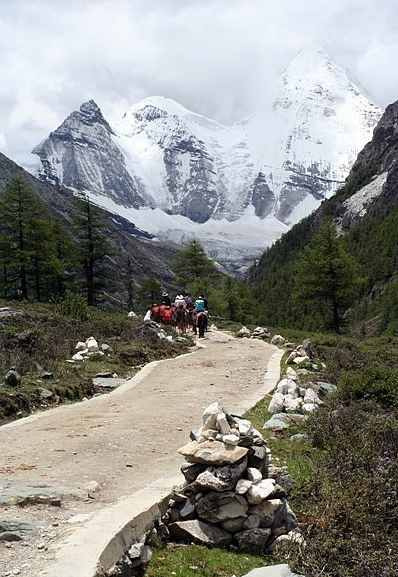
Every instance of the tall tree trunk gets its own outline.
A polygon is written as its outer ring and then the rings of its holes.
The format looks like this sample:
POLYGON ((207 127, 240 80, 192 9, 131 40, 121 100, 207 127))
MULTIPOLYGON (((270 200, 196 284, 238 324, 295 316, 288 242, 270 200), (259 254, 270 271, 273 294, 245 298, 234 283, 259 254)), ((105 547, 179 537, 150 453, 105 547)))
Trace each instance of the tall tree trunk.
POLYGON ((28 295, 26 272, 25 263, 24 261, 25 257, 24 253, 25 249, 24 226, 22 192, 21 186, 22 185, 18 184, 18 246, 20 254, 19 278, 20 282, 21 298, 27 301, 28 295))

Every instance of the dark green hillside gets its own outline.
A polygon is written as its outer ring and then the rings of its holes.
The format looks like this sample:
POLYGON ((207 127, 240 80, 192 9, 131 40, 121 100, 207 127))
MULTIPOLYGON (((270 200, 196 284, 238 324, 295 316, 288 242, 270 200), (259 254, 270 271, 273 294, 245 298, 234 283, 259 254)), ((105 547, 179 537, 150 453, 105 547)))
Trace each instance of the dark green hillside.
MULTIPOLYGON (((251 281, 261 308, 261 321, 274 325, 313 329, 319 327, 320 317, 313 303, 301 300, 297 290, 299 271, 305 248, 312 244, 321 226, 330 219, 336 223, 341 239, 341 245, 355 261, 363 281, 354 305, 349 307, 349 314, 346 319, 360 324, 365 331, 369 319, 377 319, 377 330, 396 330, 398 304, 398 168, 396 164, 398 157, 398 102, 388 107, 374 133, 373 139, 360 153, 344 187, 331 199, 324 202, 317 211, 296 225, 273 246, 265 252, 257 266, 251 270, 251 281), (344 202, 379 175, 386 172, 387 176, 381 194, 373 199, 367 207, 366 214, 359 216, 349 214, 344 202)), ((372 332, 375 327, 371 322, 372 332)))

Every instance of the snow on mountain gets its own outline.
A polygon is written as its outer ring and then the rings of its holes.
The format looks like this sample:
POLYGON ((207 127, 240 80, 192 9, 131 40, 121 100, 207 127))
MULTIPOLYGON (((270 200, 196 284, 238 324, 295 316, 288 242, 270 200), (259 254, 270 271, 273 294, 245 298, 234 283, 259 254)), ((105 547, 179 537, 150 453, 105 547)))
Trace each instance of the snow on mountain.
MULTIPOLYGON (((267 176, 267 182, 277 198, 274 213, 276 217, 288 224, 293 224, 319 205, 320 201, 332 195, 343 183, 360 150, 371 138, 373 129, 381 115, 381 110, 368 99, 342 68, 333 63, 323 50, 304 50, 293 60, 281 77, 276 98, 273 104, 272 123, 272 135, 264 142, 263 171, 267 176)), ((250 118, 248 130, 251 135, 263 127, 265 135, 270 116, 268 112, 250 118)))
POLYGON ((159 237, 181 241, 194 235, 200 238, 214 257, 232 266, 233 261, 246 262, 248 255, 255 256, 293 224, 316 208, 324 198, 331 196, 343 182, 359 151, 369 139, 381 113, 348 77, 346 72, 331 61, 321 50, 301 52, 283 73, 273 106, 253 115, 247 120, 227 126, 187 109, 173 100, 159 96, 146 98, 123 113, 111 128, 94 102, 83 104, 79 111, 73 113, 35 150, 42 162, 41 176, 78 190, 86 190, 103 205, 110 203, 113 212, 118 212, 159 237))

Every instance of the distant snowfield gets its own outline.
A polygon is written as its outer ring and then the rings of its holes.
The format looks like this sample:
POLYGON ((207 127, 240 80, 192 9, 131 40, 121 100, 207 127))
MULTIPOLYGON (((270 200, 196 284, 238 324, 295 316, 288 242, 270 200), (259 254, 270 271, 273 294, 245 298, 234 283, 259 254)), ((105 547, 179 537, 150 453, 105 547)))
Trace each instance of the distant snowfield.
POLYGON ((261 219, 254 215, 254 207, 248 207, 244 213, 238 220, 232 221, 211 219, 202 224, 196 223, 181 215, 170 215, 158 208, 146 208, 136 209, 122 206, 116 203, 106 196, 86 191, 89 196, 94 203, 112 213, 122 216, 139 228, 153 234, 158 240, 175 242, 180 245, 193 239, 197 239, 202 243, 209 255, 217 261, 221 261, 228 268, 228 263, 234 263, 234 270, 244 269, 269 246, 273 244, 282 234, 288 231, 289 227, 273 217, 261 219))

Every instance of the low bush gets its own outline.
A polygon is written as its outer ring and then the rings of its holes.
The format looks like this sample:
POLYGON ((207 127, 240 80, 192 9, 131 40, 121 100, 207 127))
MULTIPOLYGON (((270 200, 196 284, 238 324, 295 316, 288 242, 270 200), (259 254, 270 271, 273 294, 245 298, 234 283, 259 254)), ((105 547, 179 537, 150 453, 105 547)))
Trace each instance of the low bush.
POLYGON ((352 401, 347 407, 336 402, 330 407, 319 410, 308 422, 308 430, 318 450, 314 459, 314 469, 312 478, 306 486, 307 517, 303 530, 308 544, 304 551, 297 552, 294 557, 294 568, 308 577, 390 577, 398 574, 398 503, 397 498, 398 476, 398 412, 385 413, 380 405, 367 401, 352 401))
POLYGON ((373 400, 388 409, 393 407, 398 408, 398 369, 394 369, 389 367, 377 366, 375 367, 368 367, 364 370, 348 371, 343 373, 338 383, 339 398, 345 401, 365 399, 366 400, 373 400))

